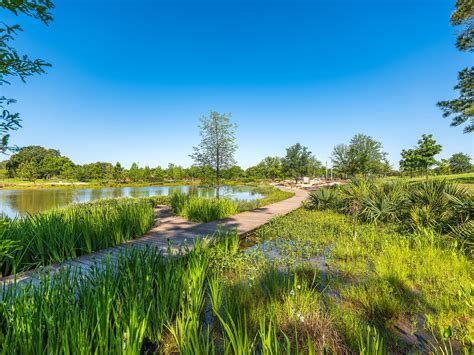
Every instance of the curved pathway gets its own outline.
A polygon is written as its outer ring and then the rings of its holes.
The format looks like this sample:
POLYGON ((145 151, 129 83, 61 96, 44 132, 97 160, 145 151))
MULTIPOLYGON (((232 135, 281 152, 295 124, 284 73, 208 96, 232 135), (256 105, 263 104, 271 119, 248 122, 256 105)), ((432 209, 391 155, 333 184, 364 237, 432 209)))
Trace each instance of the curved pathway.
POLYGON ((41 276, 45 271, 56 272, 62 268, 69 267, 78 268, 86 272, 95 264, 99 264, 107 258, 115 260, 120 252, 127 249, 136 248, 144 249, 150 246, 155 247, 165 255, 168 254, 168 246, 171 246, 170 250, 174 253, 178 251, 180 246, 186 241, 192 248, 192 241, 197 238, 213 234, 217 231, 236 231, 240 235, 244 235, 267 223, 272 218, 279 215, 284 215, 300 207, 302 201, 307 198, 309 192, 302 190, 288 190, 296 193, 294 197, 253 210, 244 212, 224 219, 206 223, 197 223, 188 221, 181 217, 173 215, 170 206, 157 206, 155 225, 147 234, 119 245, 86 255, 58 264, 51 265, 44 268, 6 277, 0 279, 0 286, 11 283, 26 284, 30 282, 37 285, 41 276))

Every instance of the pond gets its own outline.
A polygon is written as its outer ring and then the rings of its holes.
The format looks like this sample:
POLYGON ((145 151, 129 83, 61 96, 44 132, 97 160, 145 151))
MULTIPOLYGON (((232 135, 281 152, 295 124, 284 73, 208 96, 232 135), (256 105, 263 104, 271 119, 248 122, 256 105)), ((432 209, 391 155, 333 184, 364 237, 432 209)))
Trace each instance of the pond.
MULTIPOLYGON (((158 195, 168 195, 180 191, 186 193, 191 192, 204 197, 215 197, 215 188, 183 185, 184 186, 152 186, 130 187, 84 188, 58 188, 14 190, 0 190, 0 212, 8 217, 12 217, 24 215, 28 213, 35 213, 58 207, 62 207, 72 203, 88 202, 95 200, 107 198, 128 197, 146 197, 158 195)), ((253 187, 249 186, 222 186, 220 189, 221 196, 240 200, 252 200, 264 197, 257 193, 253 187)))

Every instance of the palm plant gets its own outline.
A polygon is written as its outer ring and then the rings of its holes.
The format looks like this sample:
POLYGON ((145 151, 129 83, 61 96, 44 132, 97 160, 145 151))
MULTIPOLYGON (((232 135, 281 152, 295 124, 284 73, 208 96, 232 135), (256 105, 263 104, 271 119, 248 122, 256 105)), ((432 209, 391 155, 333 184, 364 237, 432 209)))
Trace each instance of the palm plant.
POLYGON ((321 210, 328 209, 336 209, 340 207, 341 203, 341 195, 340 191, 338 187, 327 187, 325 188, 321 188, 317 190, 310 193, 308 200, 308 207, 311 209, 321 210))

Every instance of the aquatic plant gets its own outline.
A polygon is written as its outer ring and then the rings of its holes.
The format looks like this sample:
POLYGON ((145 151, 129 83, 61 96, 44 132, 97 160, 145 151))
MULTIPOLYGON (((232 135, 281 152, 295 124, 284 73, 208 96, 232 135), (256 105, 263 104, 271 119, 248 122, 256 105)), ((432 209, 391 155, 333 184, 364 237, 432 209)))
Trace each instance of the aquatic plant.
POLYGON ((0 234, 0 244, 8 246, 8 257, 0 257, 0 275, 6 275, 17 272, 62 261, 122 243, 147 232, 152 225, 154 216, 154 208, 148 199, 110 199, 82 204, 74 204, 68 207, 60 209, 54 209, 47 212, 24 216, 7 222, 0 234))

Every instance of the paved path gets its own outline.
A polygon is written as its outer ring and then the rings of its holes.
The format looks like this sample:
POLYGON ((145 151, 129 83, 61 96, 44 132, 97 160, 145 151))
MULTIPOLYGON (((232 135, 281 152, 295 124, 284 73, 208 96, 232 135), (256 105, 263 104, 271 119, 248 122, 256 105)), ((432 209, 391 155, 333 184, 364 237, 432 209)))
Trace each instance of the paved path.
MULTIPOLYGON (((308 191, 294 190, 295 196, 285 200, 250 211, 244 212, 228 218, 207 223, 197 223, 188 221, 181 217, 173 215, 170 206, 161 206, 157 208, 155 226, 145 235, 122 244, 90 254, 84 255, 72 260, 46 267, 45 269, 54 272, 66 267, 76 267, 86 271, 105 258, 116 259, 117 255, 125 249, 155 247, 166 255, 168 251, 168 245, 171 244, 171 251, 176 252, 185 240, 191 245, 196 238, 214 234, 217 230, 237 231, 239 235, 244 235, 266 223, 272 218, 279 215, 284 215, 299 207, 302 201, 307 198, 308 191)), ((16 277, 17 284, 25 284, 31 281, 35 284, 39 283, 39 278, 45 270, 34 270, 25 273, 10 276, 0 279, 0 285, 14 282, 16 277)))

